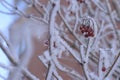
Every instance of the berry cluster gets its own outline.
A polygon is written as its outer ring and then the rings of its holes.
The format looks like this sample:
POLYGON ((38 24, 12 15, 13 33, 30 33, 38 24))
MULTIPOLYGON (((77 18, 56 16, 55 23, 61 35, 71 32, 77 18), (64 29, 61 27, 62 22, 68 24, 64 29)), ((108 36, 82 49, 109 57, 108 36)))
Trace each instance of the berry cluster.
POLYGON ((94 37, 94 31, 90 26, 82 25, 81 27, 80 25, 80 30, 82 33, 82 35, 83 33, 85 37, 94 37))

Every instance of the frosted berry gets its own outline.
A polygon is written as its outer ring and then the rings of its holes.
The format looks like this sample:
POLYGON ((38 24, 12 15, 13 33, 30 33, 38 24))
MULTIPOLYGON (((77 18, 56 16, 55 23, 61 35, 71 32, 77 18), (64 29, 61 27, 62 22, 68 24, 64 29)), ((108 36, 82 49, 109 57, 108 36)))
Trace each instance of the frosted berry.
POLYGON ((102 71, 105 72, 106 70, 106 68, 104 67, 102 67, 102 71))
POLYGON ((85 37, 94 37, 94 30, 89 26, 81 25, 80 28, 81 33, 84 34, 85 37))

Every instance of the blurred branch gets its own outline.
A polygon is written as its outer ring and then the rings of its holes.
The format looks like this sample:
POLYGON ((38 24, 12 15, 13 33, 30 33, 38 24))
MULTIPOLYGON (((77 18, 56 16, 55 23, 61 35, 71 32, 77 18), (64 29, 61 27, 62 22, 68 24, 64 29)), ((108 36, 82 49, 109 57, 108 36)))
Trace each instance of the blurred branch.
MULTIPOLYGON (((9 49, 12 49, 11 51, 13 51, 13 50, 11 47, 10 43, 8 43, 10 42, 6 40, 6 39, 0 31, 0 36, 3 38, 6 43, 8 47, 8 49, 6 48, 4 46, 0 41, 0 46, 10 61, 14 66, 18 67, 19 67, 18 64, 19 66, 19 62, 17 58, 16 60, 14 55, 13 57, 13 53, 12 55, 11 53, 9 49)), ((40 80, 38 79, 33 75, 25 68, 20 69, 26 74, 24 75, 26 75, 32 80, 40 80)), ((5 67, 5 66, 4 65, 4 67, 5 67)))
POLYGON ((14 65, 18 65, 18 58, 17 60, 13 54, 12 55, 10 51, 14 51, 13 50, 11 47, 11 43, 10 45, 9 41, 6 40, 6 39, 0 31, 0 35, 3 39, 4 40, 8 47, 8 49, 4 47, 2 40, 0 43, 0 46, 8 58, 14 65), (10 49, 10 50, 9 51, 9 49, 10 49))
POLYGON ((118 20, 119 18, 120 20, 120 5, 119 7, 120 3, 118 0, 112 0, 113 6, 114 6, 117 13, 118 20))

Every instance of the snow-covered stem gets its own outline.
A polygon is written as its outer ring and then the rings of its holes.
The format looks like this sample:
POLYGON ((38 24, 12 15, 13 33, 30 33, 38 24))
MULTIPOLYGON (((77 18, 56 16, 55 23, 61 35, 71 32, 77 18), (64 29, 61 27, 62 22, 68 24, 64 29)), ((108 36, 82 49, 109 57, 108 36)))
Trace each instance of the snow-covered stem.
POLYGON ((44 80, 47 80, 52 79, 53 71, 54 71, 54 67, 55 67, 53 62, 51 61, 50 60, 48 67, 48 71, 46 77, 46 79, 44 80))
POLYGON ((89 76, 88 75, 88 58, 90 54, 90 49, 91 43, 91 39, 88 39, 87 50, 86 49, 85 62, 83 64, 83 69, 86 79, 86 80, 90 80, 89 76))
MULTIPOLYGON (((59 80, 63 80, 59 75, 55 67, 54 66, 53 75, 54 76, 59 80)), ((42 62, 44 65, 48 70, 47 75, 49 71, 49 69, 51 64, 49 63, 50 64, 46 64, 43 60, 43 56, 41 57, 40 55, 39 58, 42 62)), ((47 80, 47 76, 46 74, 46 78, 47 80)), ((54 65, 54 64, 53 63, 53 65, 54 65)))
MULTIPOLYGON (((84 63, 81 62, 81 59, 80 61, 76 55, 75 57, 74 51, 69 47, 67 43, 66 44, 64 40, 61 39, 63 38, 59 38, 61 42, 67 49, 67 50, 71 51, 70 52, 74 57, 80 64, 81 65, 85 75, 85 76, 87 80, 87 74, 85 69, 87 68, 84 67, 84 63)), ((81 53, 80 52, 80 54, 81 54, 81 53)))
POLYGON ((118 18, 120 18, 120 9, 119 4, 120 2, 117 0, 112 0, 113 6, 114 6, 117 13, 118 18))
POLYGON ((104 77, 104 79, 109 76, 109 75, 112 71, 118 60, 120 56, 120 51, 117 56, 109 70, 104 77))
POLYGON ((88 63, 88 58, 90 54, 90 50, 92 41, 90 38, 88 40, 86 54, 85 52, 86 56, 85 57, 86 63, 88 63))
POLYGON ((58 58, 54 58, 53 60, 58 69, 65 72, 69 73, 79 78, 79 79, 83 79, 84 78, 80 76, 76 71, 71 69, 71 70, 68 68, 64 67, 61 65, 60 64, 58 60, 56 59, 58 58))
MULTIPOLYGON (((97 45, 98 40, 99 41, 101 33, 102 33, 104 25, 104 21, 102 21, 102 23, 97 35, 95 39, 91 49, 95 49, 97 45)), ((97 26, 99 26, 98 24, 97 26)))
MULTIPOLYGON (((49 52, 51 56, 55 53, 53 52, 54 48, 54 44, 55 38, 54 39, 55 32, 54 34, 55 29, 55 25, 54 21, 55 23, 55 18, 57 14, 58 9, 59 11, 59 6, 60 2, 59 0, 54 3, 52 3, 53 7, 52 11, 50 17, 51 15, 50 19, 49 28, 50 32, 49 30, 50 36, 50 41, 49 39, 50 43, 49 48, 50 46, 49 51, 49 52)), ((54 70, 54 66, 52 61, 51 59, 49 63, 50 65, 48 71, 48 73, 46 79, 46 80, 50 80, 52 77, 52 75, 54 70)))
POLYGON ((4 37, 4 35, 0 32, 0 35, 4 41, 7 44, 8 49, 4 46, 4 44, 2 43, 2 41, 0 41, 0 46, 2 50, 3 50, 6 56, 8 57, 9 60, 15 65, 17 65, 18 64, 18 59, 17 58, 15 58, 15 56, 13 54, 10 53, 13 52, 13 49, 11 48, 12 47, 8 40, 4 37), (8 50, 9 49, 9 50, 8 50))
POLYGON ((26 76, 27 76, 28 79, 33 80, 40 80, 40 79, 33 75, 28 69, 24 68, 22 68, 22 73, 26 76))
POLYGON ((40 15, 41 13, 41 16, 43 16, 43 12, 42 11, 38 9, 38 6, 37 8, 35 3, 34 2, 33 7, 40 15))
POLYGON ((34 3, 43 9, 46 14, 48 14, 48 12, 45 6, 41 3, 39 2, 41 1, 35 0, 34 1, 34 3))
POLYGON ((66 49, 71 53, 72 56, 79 62, 79 64, 81 64, 81 59, 79 57, 78 58, 76 54, 78 54, 78 52, 74 50, 69 46, 69 44, 66 43, 62 38, 59 37, 59 39, 62 44, 63 45, 65 46, 66 49), (76 54, 75 53, 76 53, 76 54))
MULTIPOLYGON (((106 1, 107 7, 109 16, 110 16, 111 21, 115 32, 118 39, 119 44, 118 42, 119 45, 120 43, 120 39, 119 34, 117 30, 117 26, 111 14, 111 10, 109 1, 107 0, 106 1)), ((113 63, 109 70, 104 77, 105 78, 109 75, 115 65, 117 61, 120 56, 120 53, 118 53, 117 57, 113 63)))
POLYGON ((114 19, 113 20, 113 16, 111 14, 112 10, 111 12, 111 7, 109 1, 108 0, 104 0, 106 1, 106 3, 108 14, 112 23, 113 27, 114 30, 118 40, 118 41, 120 45, 120 39, 119 34, 117 30, 117 26, 114 19))
POLYGON ((77 41, 78 39, 78 42, 86 47, 87 46, 83 43, 82 42, 78 37, 72 30, 68 23, 67 22, 64 18, 60 10, 58 12, 61 18, 66 26, 70 32, 70 33, 74 34, 73 35, 76 39, 77 41))
POLYGON ((98 75, 101 80, 103 77, 101 69, 102 67, 101 54, 99 54, 99 58, 98 65, 98 75))
POLYGON ((85 63, 83 64, 82 65, 82 69, 84 73, 85 77, 86 80, 90 80, 89 75, 88 77, 88 73, 87 64, 85 63))
POLYGON ((107 11, 102 7, 103 6, 99 4, 103 4, 98 0, 94 1, 96 0, 92 0, 92 1, 98 8, 99 9, 104 12, 107 13, 107 11))

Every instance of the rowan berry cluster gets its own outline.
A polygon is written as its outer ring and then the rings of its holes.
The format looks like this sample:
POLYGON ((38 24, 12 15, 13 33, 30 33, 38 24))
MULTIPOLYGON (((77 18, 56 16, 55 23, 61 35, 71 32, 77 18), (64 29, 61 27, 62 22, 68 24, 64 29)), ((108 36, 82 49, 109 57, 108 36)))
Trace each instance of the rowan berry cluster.
POLYGON ((93 31, 92 27, 84 25, 81 25, 80 28, 81 33, 82 31, 82 35, 83 33, 85 37, 94 37, 94 29, 93 31))

